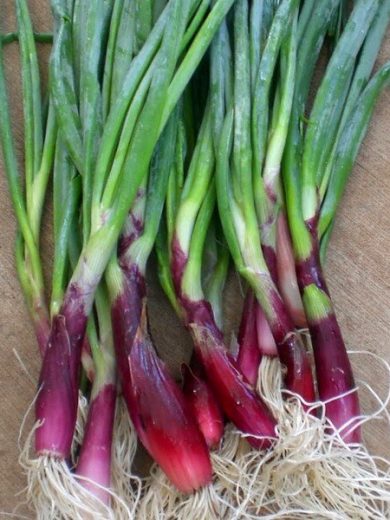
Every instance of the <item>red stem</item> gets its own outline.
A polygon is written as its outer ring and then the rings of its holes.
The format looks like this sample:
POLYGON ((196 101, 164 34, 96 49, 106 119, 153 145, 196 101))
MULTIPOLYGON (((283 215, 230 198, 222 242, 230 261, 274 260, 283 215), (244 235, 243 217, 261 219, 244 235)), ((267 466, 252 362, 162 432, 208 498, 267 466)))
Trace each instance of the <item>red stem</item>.
POLYGON ((270 447, 276 436, 275 430, 276 422, 268 408, 250 385, 243 377, 234 360, 225 347, 222 335, 214 320, 210 304, 206 301, 191 302, 187 299, 182 298, 182 302, 187 314, 187 326, 192 334, 198 358, 201 362, 208 380, 227 418, 239 429, 244 433, 248 435, 247 439, 255 448, 264 449, 270 447))
POLYGON ((294 323, 297 328, 307 328, 307 323, 306 318, 300 293, 297 278, 295 266, 295 261, 290 234, 285 214, 281 212, 278 219, 277 224, 276 257, 278 286, 288 311, 294 323))
POLYGON ((223 414, 215 395, 211 387, 197 370, 189 368, 187 365, 183 364, 182 367, 183 381, 184 379, 183 391, 189 405, 192 413, 195 418, 209 448, 216 448, 219 444, 223 436, 224 428, 224 423, 223 414))
POLYGON ((87 489, 105 504, 109 504, 110 495, 108 491, 111 480, 111 457, 116 398, 116 386, 113 384, 106 384, 90 402, 87 421, 85 427, 84 437, 76 470, 77 475, 84 478, 79 481, 81 485, 87 489))
POLYGON ((112 318, 114 338, 119 373, 122 385, 122 392, 135 428, 141 441, 154 460, 158 463, 174 485, 182 492, 191 492, 210 482, 212 473, 207 446, 182 392, 169 373, 164 363, 158 358, 147 330, 145 304, 145 283, 142 275, 134 264, 126 267, 122 264, 124 279, 123 291, 112 304, 112 318))
POLYGON ((36 450, 38 454, 50 454, 62 458, 67 458, 70 453, 72 441, 77 414, 79 373, 81 349, 86 327, 87 319, 80 288, 76 284, 72 284, 69 288, 59 314, 53 318, 49 337, 43 360, 39 382, 39 390, 36 402, 36 419, 42 423, 36 432, 36 450))
POLYGON ((172 260, 171 269, 174 286, 180 303, 185 313, 186 325, 192 334, 196 354, 203 367, 207 380, 214 392, 227 418, 239 429, 244 433, 248 435, 247 439, 254 447, 262 449, 270 447, 276 436, 275 430, 276 422, 269 410, 250 384, 244 378, 231 354, 227 350, 224 344, 223 335, 215 322, 211 305, 207 300, 194 301, 182 293, 181 286, 183 275, 187 261, 187 256, 183 251, 178 240, 174 237, 172 243, 172 260))
POLYGON ((239 347, 237 359, 237 363, 238 367, 247 380, 251 385, 255 386, 258 375, 258 370, 262 356, 259 348, 258 341, 256 311, 256 301, 252 290, 249 289, 245 298, 240 326, 237 339, 239 347))
MULTIPOLYGON (((347 422, 351 421, 350 426, 341 434, 345 442, 352 443, 357 443, 361 441, 361 431, 352 420, 360 415, 360 405, 352 370, 341 331, 332 307, 331 313, 319 320, 309 319, 308 323, 312 341, 317 377, 319 396, 322 401, 334 400, 326 405, 326 415, 337 429, 342 428, 347 422), (345 396, 340 395, 351 392, 345 396), (353 431, 349 430, 354 427, 353 431)), ((329 292, 321 266, 318 242, 314 226, 312 226, 312 253, 306 260, 297 262, 297 272, 300 289, 303 292, 307 286, 314 285, 328 296, 331 303, 329 292)))

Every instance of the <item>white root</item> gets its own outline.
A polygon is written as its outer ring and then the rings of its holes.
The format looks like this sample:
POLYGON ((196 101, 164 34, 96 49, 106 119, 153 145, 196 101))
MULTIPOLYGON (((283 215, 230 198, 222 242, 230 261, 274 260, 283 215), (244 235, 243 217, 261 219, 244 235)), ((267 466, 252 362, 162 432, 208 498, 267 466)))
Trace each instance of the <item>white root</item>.
POLYGON ((155 465, 152 470, 146 486, 145 493, 141 500, 138 514, 138 518, 153 520, 178 520, 182 519, 195 520, 217 520, 223 518, 228 518, 226 514, 229 508, 221 502, 221 497, 214 485, 214 483, 192 494, 188 495, 183 494, 176 489, 158 466, 155 465))
MULTIPOLYGON (((118 517, 113 514, 113 509, 99 500, 81 484, 81 478, 74 475, 65 461, 50 455, 42 455, 36 456, 31 453, 31 448, 35 431, 40 426, 38 422, 29 435, 19 458, 19 462, 26 474, 27 484, 25 491, 27 502, 31 509, 35 511, 40 520, 87 520, 91 519, 104 520, 114 520, 118 517)), ((116 504, 116 508, 121 511, 121 518, 131 518, 129 510, 125 502, 110 490, 107 490, 112 504, 116 504)))
POLYGON ((193 494, 189 495, 185 495, 177 491, 170 483, 168 479, 159 468, 155 467, 151 478, 151 482, 140 504, 139 514, 138 518, 153 520, 177 520, 181 519, 196 520, 218 520, 223 518, 227 518, 228 507, 222 504, 218 491, 211 485, 201 489, 193 494))
POLYGON ((87 420, 89 403, 87 398, 83 394, 79 389, 79 395, 77 415, 75 430, 71 451, 71 458, 73 466, 75 466, 78 458, 78 452, 83 440, 84 434, 85 425, 87 420))
MULTIPOLYGON (((278 439, 271 450, 265 454, 252 451, 245 456, 247 465, 236 485, 251 490, 247 497, 245 510, 241 510, 236 518, 254 519, 259 517, 272 519, 277 518, 345 519, 350 518, 364 520, 382 520, 390 518, 390 462, 371 455, 363 445, 350 446, 344 443, 340 434, 327 421, 324 416, 324 403, 316 403, 306 412, 301 405, 299 398, 286 392, 283 400, 274 379, 280 380, 280 368, 277 376, 277 364, 267 362, 260 368, 259 379, 259 392, 271 407, 278 419, 278 439)), ((360 383, 361 390, 365 389, 380 405, 372 415, 360 417, 359 426, 375 419, 389 420, 387 409, 390 398, 390 390, 384 402, 368 384, 360 383)), ((364 353, 382 362, 390 377, 390 366, 372 353, 364 353)), ((356 426, 355 421, 343 428, 345 431, 356 426)))
POLYGON ((263 356, 260 364, 257 382, 257 392, 266 403, 276 418, 278 419, 279 415, 284 410, 284 399, 282 391, 282 373, 280 361, 278 357, 263 356))
MULTIPOLYGON (((115 419, 112 460, 112 486, 115 491, 127 505, 131 513, 130 518, 135 518, 138 505, 141 497, 142 485, 142 479, 133 473, 132 467, 137 447, 137 436, 129 416, 126 406, 122 397, 118 397, 115 419)), ((115 504, 113 504, 113 509, 116 514, 116 518, 121 518, 115 508, 115 504)))
MULTIPOLYGON (((116 490, 103 488, 109 495, 109 506, 100 500, 83 485, 83 481, 92 483, 95 487, 99 485, 83 477, 74 474, 66 461, 50 455, 34 455, 33 444, 35 433, 41 423, 37 422, 29 433, 20 453, 19 462, 26 475, 27 485, 23 492, 26 498, 15 511, 23 504, 27 504, 37 515, 40 520, 115 520, 119 518, 133 520, 135 517, 134 510, 116 490)), ((77 452, 83 436, 88 409, 88 401, 80 394, 77 421, 71 456, 73 465, 77 460, 77 452)), ((19 438, 19 446, 27 416, 31 410, 36 398, 30 406, 23 421, 19 438)))

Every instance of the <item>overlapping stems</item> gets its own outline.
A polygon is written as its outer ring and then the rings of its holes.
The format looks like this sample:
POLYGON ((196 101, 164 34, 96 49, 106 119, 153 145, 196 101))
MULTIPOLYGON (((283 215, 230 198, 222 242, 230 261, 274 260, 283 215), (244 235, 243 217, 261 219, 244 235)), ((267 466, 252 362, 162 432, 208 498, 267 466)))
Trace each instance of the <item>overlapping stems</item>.
MULTIPOLYGON (((88 408, 75 469, 77 481, 75 485, 76 505, 74 515, 81 514, 83 508, 77 500, 77 494, 81 495, 79 502, 84 502, 84 510, 105 515, 121 514, 130 515, 133 507, 130 493, 124 497, 117 496, 122 490, 117 488, 119 483, 112 479, 112 467, 115 462, 115 448, 112 449, 117 396, 117 384, 109 306, 107 302, 107 290, 102 283, 96 291, 94 308, 91 313, 87 327, 87 334, 83 342, 82 361, 85 375, 92 383, 88 408), (78 484, 87 489, 91 496, 78 492, 78 484), (112 483, 116 489, 112 493, 112 483), (127 505, 123 499, 127 499, 127 505)), ((73 119, 80 129, 81 141, 80 152, 82 199, 80 215, 73 214, 73 218, 70 222, 71 230, 71 242, 68 247, 71 258, 71 269, 74 269, 82 247, 88 239, 90 231, 91 211, 91 182, 104 120, 99 78, 102 57, 105 51, 104 42, 100 35, 107 33, 112 14, 108 4, 102 10, 98 2, 90 2, 88 6, 83 6, 81 2, 76 1, 73 5, 72 13, 72 31, 63 38, 66 43, 66 52, 60 59, 66 59, 67 68, 58 69, 64 62, 57 63, 55 53, 51 64, 52 70, 52 94, 58 111, 57 90, 53 86, 58 81, 68 85, 68 95, 73 101, 77 116, 73 119), (84 41, 89 41, 92 45, 86 45, 84 41), (64 79, 64 70, 67 75, 64 79)), ((69 202, 65 193, 60 193, 57 201, 69 209, 69 202)), ((63 296, 60 293, 54 314, 59 311, 63 296)), ((59 12, 55 11, 60 29, 64 29, 59 12)), ((55 51, 59 54, 59 42, 57 37, 55 43, 55 51)), ((63 135, 70 129, 59 127, 63 135)), ((129 474, 129 487, 133 484, 129 474)), ((69 157, 70 162, 76 163, 69 157)))
MULTIPOLYGON (((158 473, 154 473, 149 490, 141 504, 141 511, 146 515, 153 511, 180 518, 192 513, 194 508, 202 515, 231 515, 236 511, 238 497, 247 493, 239 484, 240 465, 238 459, 248 451, 248 444, 239 442, 243 436, 256 448, 265 448, 270 446, 275 437, 275 421, 268 409, 239 371, 234 358, 225 346, 222 328, 222 307, 223 291, 228 268, 228 252, 215 211, 215 157, 211 124, 214 107, 210 104, 212 87, 203 89, 202 79, 198 77, 185 93, 183 102, 184 112, 180 128, 176 160, 169 181, 164 221, 161 226, 157 244, 160 281, 172 305, 192 336, 194 346, 190 366, 183 367, 184 390, 186 398, 208 445, 212 450, 214 477, 211 484, 190 497, 184 497, 166 484, 158 473), (233 431, 230 426, 224 435, 224 414, 240 431, 233 431)), ((226 43, 227 26, 223 23, 217 41, 226 43)))
MULTIPOLYGON (((61 136, 57 131, 51 97, 49 97, 48 110, 45 116, 41 99, 37 55, 34 42, 37 36, 33 33, 26 2, 17 2, 16 7, 18 26, 17 39, 20 45, 22 60, 22 76, 26 145, 25 150, 24 201, 19 187, 14 183, 13 200, 18 206, 17 218, 25 232, 18 235, 16 257, 22 285, 36 326, 38 341, 43 355, 50 321, 49 316, 57 313, 68 279, 71 266, 68 251, 74 239, 73 225, 77 206, 80 200, 80 178, 72 164, 61 136), (43 276, 40 270, 40 233, 42 212, 48 181, 53 170, 53 176, 54 258, 53 262, 50 304, 50 310, 44 300, 43 276), (29 228, 27 232, 22 212, 25 210, 29 228), (36 250, 31 250, 28 246, 32 239, 36 250), (35 258, 33 263, 30 258, 35 258)), ((4 140, 4 155, 8 158, 6 167, 12 186, 15 169, 9 166, 16 160, 11 156, 15 154, 10 143, 11 130, 4 87, 2 84, 2 97, 4 112, 6 116, 2 133, 4 140)), ((40 500, 40 490, 32 486, 30 491, 33 503, 39 508, 42 504, 40 500)), ((24 449, 20 461, 28 473, 31 468, 24 449)), ((81 468, 89 458, 82 455, 87 449, 82 449, 78 471, 81 474, 81 468)), ((101 378, 101 370, 97 370, 101 378)), ((43 41, 48 41, 46 36, 43 41)))
MULTIPOLYGON (((172 118, 156 149, 149 180, 145 179, 138 192, 134 205, 129 214, 118 247, 118 255, 113 256, 108 267, 107 278, 111 294, 114 335, 123 394, 138 435, 145 447, 179 490, 188 492, 208 483, 211 477, 211 468, 206 445, 183 394, 154 350, 147 325, 145 275, 146 264, 154 243, 164 202, 168 179, 179 142, 178 127, 180 109, 172 118)), ((182 51, 205 14, 207 3, 202 2, 194 16, 183 40, 182 51)))
POLYGON ((390 20, 390 2, 382 1, 379 6, 367 34, 359 54, 353 76, 337 133, 327 165, 323 180, 320 185, 320 192, 321 208, 318 226, 321 244, 321 254, 323 259, 324 257, 334 223, 334 217, 350 172, 363 138, 366 134, 368 122, 371 117, 375 102, 379 94, 386 85, 386 74, 387 66, 383 67, 381 71, 371 83, 368 89, 368 83, 383 39, 390 20), (363 114, 351 115, 359 104, 364 105, 363 114), (343 151, 344 146, 341 141, 352 143, 343 151), (347 136, 349 127, 351 135, 347 136), (364 95, 363 90, 367 91, 364 95))
MULTIPOLYGON (((55 139, 53 109, 61 141, 65 146, 77 171, 81 174, 83 192, 82 249, 70 280, 65 283, 64 273, 69 267, 61 254, 66 248, 66 235, 72 215, 66 221, 66 232, 55 225, 59 246, 57 253, 56 278, 53 288, 51 330, 42 342, 47 340, 36 403, 36 413, 39 425, 36 431, 36 448, 38 456, 52 461, 42 471, 50 471, 70 455, 77 410, 79 369, 82 343, 98 284, 124 224, 128 212, 145 177, 155 144, 184 88, 208 46, 216 30, 232 4, 232 0, 219 0, 208 14, 204 2, 172 0, 165 8, 129 69, 105 123, 100 110, 100 61, 104 42, 101 38, 111 14, 111 4, 106 2, 101 10, 96 1, 85 6, 80 2, 66 4, 52 1, 56 30, 50 70, 50 83, 52 104, 49 113, 50 142, 44 152, 44 172, 37 174, 42 146, 42 134, 36 59, 32 29, 21 40, 24 63, 26 138, 26 201, 25 208, 17 181, 16 160, 11 140, 9 117, 2 128, 11 190, 23 237, 19 247, 19 266, 24 262, 32 273, 32 277, 20 276, 26 292, 34 298, 32 305, 37 307, 43 294, 41 273, 37 243, 42 200, 50 169, 55 139), (39 186, 31 199, 34 175, 39 186), (188 48, 182 53, 183 47, 188 44, 188 48)), ((101 378, 112 381, 112 366, 92 341, 95 366, 95 388, 104 385, 101 378)), ((26 11, 26 3, 17 2, 20 24, 26 11)), ((101 310, 97 312, 100 321, 105 319, 103 305, 98 305, 101 310)), ((145 27, 139 26, 137 36, 142 41, 145 27)), ((57 224, 65 213, 57 206, 57 224)), ((93 393, 90 411, 94 408, 97 393, 93 393)), ((1 103, 7 109, 4 94, 1 103)), ((99 333, 105 337, 103 324, 99 333)), ((77 248, 72 246, 73 255, 77 254, 77 248)), ((75 180, 69 177, 69 186, 75 180)))
POLYGON ((33 30, 25 1, 16 1, 16 9, 22 68, 23 103, 25 142, 25 165, 23 175, 25 180, 23 188, 21 181, 20 169, 17 163, 15 147, 13 140, 11 117, 8 106, 2 47, 8 42, 4 36, 0 46, 0 77, 1 131, 3 154, 11 197, 18 223, 18 233, 15 252, 18 275, 27 304, 34 323, 38 344, 42 355, 45 349, 49 328, 48 306, 45 298, 41 259, 39 250, 40 226, 47 185, 53 162, 56 136, 56 126, 51 108, 44 118, 40 90, 40 78, 33 30))
POLYGON ((247 25, 248 7, 246 2, 238 2, 235 9, 243 11, 236 19, 235 86, 234 107, 226 106, 226 114, 221 137, 216 136, 218 146, 217 169, 217 182, 218 204, 225 235, 238 271, 247 281, 252 288, 268 321, 277 346, 280 360, 286 368, 285 383, 287 389, 299 395, 307 402, 314 400, 314 388, 309 360, 300 338, 295 332, 294 325, 273 280, 262 248, 275 234, 275 219, 278 213, 278 176, 272 161, 277 167, 282 152, 285 129, 289 108, 286 99, 280 103, 279 137, 275 130, 275 141, 271 145, 265 179, 261 176, 267 137, 268 104, 267 97, 278 53, 283 41, 287 38, 287 55, 294 56, 294 42, 296 29, 297 3, 284 0, 279 7, 274 19, 255 81, 255 95, 251 97, 249 46, 247 25), (264 227, 272 228, 267 236, 259 226, 259 216, 264 227), (286 19, 290 19, 292 23, 286 25, 286 19), (240 94, 245 88, 245 95, 240 94))
POLYGON ((181 193, 177 197, 176 217, 172 214, 170 250, 172 282, 185 323, 193 337, 196 357, 202 366, 209 384, 217 397, 224 412, 231 421, 246 434, 254 434, 247 439, 256 446, 268 445, 274 434, 274 421, 268 410, 247 383, 243 380, 223 342, 223 335, 216 323, 210 302, 206 300, 202 279, 202 255, 209 225, 215 202, 215 189, 212 175, 215 167, 215 162, 212 138, 210 103, 207 103, 195 147, 181 193))
POLYGON ((174 157, 177 137, 177 114, 171 118, 157 146, 147 187, 141 188, 134 206, 131 211, 118 247, 118 259, 112 259, 108 268, 107 277, 111 295, 115 344, 124 397, 137 434, 144 446, 179 490, 189 492, 208 483, 211 477, 211 468, 206 444, 191 413, 181 390, 154 349, 147 324, 145 273, 146 264, 154 243, 165 198, 167 184, 174 157))
MULTIPOLYGON (((351 368, 323 274, 319 254, 319 239, 333 219, 336 205, 365 131, 374 101, 387 80, 387 66, 362 90, 367 82, 383 35, 379 18, 374 19, 379 9, 385 18, 389 6, 384 2, 357 2, 337 43, 316 96, 307 127, 301 136, 299 119, 303 114, 309 87, 307 80, 309 70, 313 70, 316 58, 308 49, 309 35, 302 40, 299 50, 295 98, 285 156, 283 176, 289 224, 295 253, 298 278, 313 345, 320 399, 328 402, 326 406, 327 417, 347 442, 360 442, 360 431, 355 422, 360 415, 359 404, 351 368), (325 201, 320 234, 318 234, 318 220, 321 216, 321 203, 325 194, 325 201), (329 206, 333 208, 326 217, 329 206), (339 377, 329 377, 337 372, 339 377)), ((321 22, 322 31, 317 36, 320 45, 324 33, 324 26, 321 22)))
MULTIPOLYGON (((58 315, 53 318, 50 346, 45 356, 41 376, 42 387, 37 399, 37 419, 46 419, 36 434, 38 452, 47 452, 66 457, 70 447, 77 405, 77 381, 81 343, 96 288, 113 249, 139 185, 147 169, 155 143, 168 117, 188 79, 201 57, 218 25, 230 6, 231 1, 221 0, 215 7, 199 31, 195 40, 175 73, 181 39, 190 11, 190 3, 171 2, 167 7, 165 19, 169 14, 172 23, 164 29, 164 15, 161 22, 157 23, 126 77, 123 88, 105 125, 93 181, 91 234, 84 246, 66 292, 58 315), (55 406, 57 422, 61 414, 63 423, 67 425, 61 439, 52 438, 50 418, 46 417, 47 392, 50 396, 51 406, 55 406), (161 40, 154 62, 149 74, 142 76, 161 40), (63 349, 63 342, 70 344, 70 349, 63 349)), ((82 161, 79 152, 79 130, 74 131, 74 113, 67 114, 59 104, 55 112, 70 117, 59 122, 73 160, 82 171, 82 161)), ((66 27, 69 18, 59 13, 61 18, 58 40, 53 56, 54 65, 57 51, 61 67, 61 57, 66 50, 66 27)), ((75 104, 68 100, 66 107, 71 108, 75 104)), ((53 83, 58 87, 55 77, 53 72, 53 83)))
MULTIPOLYGON (((254 389, 261 357, 280 356, 284 388, 302 400, 303 408, 284 402, 280 417, 293 413, 314 426, 303 432, 326 443, 334 433, 341 448, 339 466, 329 463, 329 473, 338 477, 346 468, 368 477, 360 498, 334 499, 356 514, 376 492, 372 507, 376 514, 387 494, 387 479, 370 463, 374 460, 361 449, 359 402, 350 364, 322 270, 335 213, 377 99, 390 78, 388 62, 369 79, 390 17, 390 0, 358 0, 347 19, 347 2, 337 0, 313 2, 236 0, 232 17, 221 24, 235 0, 110 1, 51 1, 56 25, 50 67, 50 92, 47 112, 42 105, 35 39, 50 40, 50 36, 34 34, 25 0, 16 0, 18 32, 0 36, 0 130, 10 191, 19 227, 16 252, 18 274, 34 324, 43 360, 36 405, 36 458, 29 459, 28 448, 21 459, 28 473, 30 497, 43 517, 54 512, 72 519, 84 514, 133 516, 139 494, 139 480, 134 479, 134 503, 126 503, 111 490, 111 456, 117 388, 114 343, 123 396, 140 440, 178 490, 187 493, 206 486, 195 498, 207 497, 214 506, 272 508, 282 495, 255 480, 262 467, 255 451, 246 451, 245 468, 255 468, 254 475, 232 476, 218 466, 213 483, 208 447, 218 447, 224 432, 222 411, 254 448, 275 448, 266 455, 269 483, 280 474, 286 487, 301 483, 298 472, 283 473, 288 456, 282 428, 295 428, 294 419, 279 423, 254 389), (145 278, 147 262, 155 241, 165 200, 166 208, 157 246, 162 286, 191 334, 195 348, 190 367, 184 368, 184 393, 177 385, 155 351, 148 327, 145 278), (7 99, 2 46, 18 38, 21 53, 25 143, 24 182, 20 182, 7 99), (228 248, 237 270, 250 286, 240 331, 238 356, 226 349, 222 329, 222 293, 228 269, 228 248), (50 306, 45 295, 39 243, 43 206, 51 170, 53 174, 54 256, 50 306), (309 357, 295 327, 309 326, 316 368, 319 398, 324 404, 327 426, 304 408, 316 399, 309 357), (332 53, 307 120, 308 92, 317 60, 327 34, 332 40, 332 53), (81 358, 92 387, 82 443, 74 433, 79 403, 81 358), (211 50, 192 86, 185 88, 212 40, 211 50), (240 501, 246 489, 261 489, 263 502, 256 505, 250 492, 240 501), (362 465, 356 464, 349 444, 362 454, 362 465), (225 488, 234 483, 233 503, 225 488), (209 86, 202 78, 209 66, 209 86), (74 473, 67 465, 72 458, 74 473)), ((325 505, 332 502, 334 489, 324 477, 318 479, 325 505)), ((178 495, 172 492, 175 513, 192 507, 191 498, 178 505, 178 495)), ((296 502, 312 499, 318 490, 294 494, 296 502)))

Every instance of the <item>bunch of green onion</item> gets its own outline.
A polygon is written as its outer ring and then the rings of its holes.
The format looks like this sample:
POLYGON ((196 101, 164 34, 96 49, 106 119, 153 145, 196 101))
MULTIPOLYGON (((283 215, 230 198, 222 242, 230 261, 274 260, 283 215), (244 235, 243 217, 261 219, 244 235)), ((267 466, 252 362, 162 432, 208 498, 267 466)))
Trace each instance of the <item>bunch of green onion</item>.
POLYGON ((357 0, 352 7, 344 0, 52 0, 53 34, 34 33, 26 0, 15 0, 17 32, 0 35, 0 132, 5 170, 18 225, 15 256, 19 279, 33 322, 43 363, 34 404, 36 423, 19 458, 28 479, 27 496, 39 518, 332 518, 387 518, 390 513, 390 462, 381 469, 362 443, 361 429, 368 416, 362 415, 352 369, 322 268, 337 209, 378 98, 390 80, 390 63, 372 73, 390 18, 390 0, 357 0), (160 282, 171 304, 195 345, 182 368, 182 381, 177 381, 155 348, 149 325, 147 297, 148 261, 155 248, 160 282), (23 170, 17 162, 3 61, 6 45, 16 41, 20 48, 25 142, 23 170), (224 291, 230 260, 247 289, 237 337, 229 348, 224 331, 224 291), (50 288, 45 285, 41 239, 42 215, 50 196, 53 212, 53 263, 50 288), (47 93, 42 97, 37 48, 36 42, 52 43, 47 93), (137 476, 132 468, 138 440, 155 462, 147 479, 137 476))

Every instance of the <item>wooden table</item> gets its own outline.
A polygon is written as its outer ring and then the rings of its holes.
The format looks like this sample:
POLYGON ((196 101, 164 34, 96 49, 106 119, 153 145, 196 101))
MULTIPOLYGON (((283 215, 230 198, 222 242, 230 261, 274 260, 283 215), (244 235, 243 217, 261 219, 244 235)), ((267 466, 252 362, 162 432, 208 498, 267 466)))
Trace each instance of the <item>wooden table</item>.
MULTIPOLYGON (((330 287, 348 348, 352 350, 368 350, 381 356, 390 362, 390 89, 381 96, 368 135, 363 145, 339 213, 326 268, 330 287)), ((21 422, 34 396, 40 361, 32 327, 23 299, 15 271, 13 254, 15 231, 15 220, 9 199, 2 163, 0 164, 0 347, 0 512, 10 512, 22 498, 14 495, 23 488, 25 481, 18 463, 18 438, 21 422)), ((150 302, 152 324, 157 345, 162 355, 174 370, 178 369, 180 358, 189 356, 190 342, 159 289, 151 266, 150 302)), ((11 98, 16 144, 22 158, 23 136, 17 45, 13 44, 6 49, 6 62, 11 98)), ((382 397, 389 391, 389 375, 371 357, 354 355, 352 359, 356 368, 356 378, 367 380, 382 397)), ((390 458, 389 428, 382 422, 376 421, 365 429, 365 439, 373 452, 390 458)), ((36 30, 50 30, 50 17, 47 0, 28 0, 36 30)), ((226 315, 228 324, 232 325, 235 316, 239 314, 240 295, 233 274, 226 300, 226 315)), ((13 0, 1 0, 0 19, 2 29, 10 30, 15 27, 13 0)), ((43 249, 47 251, 46 268, 50 267, 51 253, 50 225, 43 236, 43 249)), ((390 58, 390 30, 377 62, 382 63, 390 58)), ((363 409, 370 410, 374 403, 363 394, 363 409)), ((47 59, 47 50, 39 46, 43 59, 47 59)), ((26 432, 32 423, 31 413, 26 422, 26 432)), ((22 508, 20 512, 32 516, 22 508)), ((46 216, 50 221, 50 210, 46 216)))

